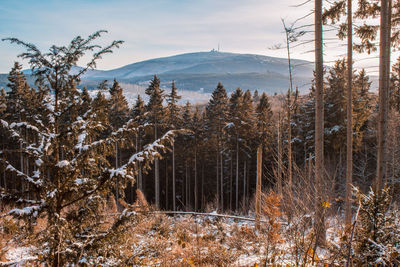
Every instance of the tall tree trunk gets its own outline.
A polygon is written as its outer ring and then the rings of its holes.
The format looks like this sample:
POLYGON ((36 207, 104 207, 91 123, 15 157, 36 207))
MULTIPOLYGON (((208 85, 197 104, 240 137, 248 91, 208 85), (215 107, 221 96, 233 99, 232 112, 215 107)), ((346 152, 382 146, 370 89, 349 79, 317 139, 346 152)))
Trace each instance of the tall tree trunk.
POLYGON ((233 155, 231 150, 230 161, 230 181, 229 198, 229 208, 232 212, 233 194, 233 155))
POLYGON ((292 140, 292 136, 291 119, 291 93, 289 90, 288 97, 287 109, 288 129, 288 191, 289 203, 291 202, 292 198, 292 176, 293 178, 292 169, 292 143, 291 145, 292 140))
POLYGON ((290 87, 288 91, 287 108, 288 130, 288 179, 289 199, 291 202, 292 198, 292 181, 293 177, 292 170, 292 135, 291 118, 292 106, 292 102, 291 98, 293 93, 293 80, 291 64, 290 49, 290 39, 289 32, 284 24, 286 35, 286 44, 288 59, 288 67, 290 83, 290 87))
POLYGON ((236 202, 235 208, 236 206, 236 212, 238 211, 239 205, 239 145, 238 138, 237 136, 236 143, 236 200, 235 198, 236 202))
POLYGON ((185 175, 186 179, 185 190, 186 191, 185 196, 186 202, 185 200, 186 211, 189 211, 190 203, 189 188, 190 184, 189 179, 189 169, 187 159, 185 162, 185 175))
MULTIPOLYGON (((156 208, 159 209, 160 207, 160 187, 159 170, 159 161, 157 157, 155 160, 155 200, 156 208)), ((157 134, 157 125, 155 125, 155 139, 156 141, 158 137, 157 134)))
POLYGON ((278 192, 279 194, 282 198, 283 193, 282 188, 283 184, 282 183, 282 171, 283 167, 282 158, 282 145, 281 138, 282 140, 281 133, 281 114, 279 110, 278 115, 278 157, 278 178, 277 176, 278 192))
MULTIPOLYGON (((20 145, 20 170, 23 174, 24 172, 24 162, 23 151, 22 153, 23 147, 21 142, 20 145)), ((25 188, 24 187, 24 181, 23 179, 19 180, 21 181, 21 188, 22 192, 23 192, 25 188)))
POLYGON ((315 209, 315 226, 316 240, 317 244, 325 244, 326 236, 323 201, 323 188, 322 183, 324 172, 323 136, 323 123, 324 119, 323 108, 323 57, 322 24, 322 0, 315 0, 315 73, 316 77, 315 78, 316 87, 315 94, 315 168, 315 186, 316 190, 315 209))
POLYGON ((244 160, 243 173, 243 195, 242 199, 244 207, 247 207, 246 202, 246 196, 247 198, 246 189, 247 184, 246 181, 246 162, 248 161, 244 160))
POLYGON ((224 181, 223 176, 224 178, 223 171, 223 167, 224 167, 223 163, 223 159, 222 150, 220 153, 220 165, 221 163, 220 172, 220 179, 221 185, 220 183, 221 197, 221 210, 225 209, 224 208, 224 187, 223 183, 224 181))
POLYGON ((262 170, 262 145, 260 145, 257 150, 257 169, 256 188, 256 214, 255 223, 256 229, 260 229, 260 222, 261 202, 261 190, 262 170))
POLYGON ((169 161, 165 160, 165 175, 166 179, 165 188, 165 202, 166 200, 165 206, 166 210, 169 210, 169 188, 168 171, 168 162, 169 161))
MULTIPOLYGON (((386 78, 387 80, 387 95, 386 112, 386 116, 388 122, 389 105, 389 97, 390 83, 390 79, 391 71, 390 73, 391 66, 390 61, 391 63, 391 37, 392 17, 392 0, 388 0, 388 6, 389 4, 388 11, 388 24, 387 45, 387 71, 388 73, 386 78)), ((389 182, 388 181, 388 167, 386 167, 385 179, 385 183, 389 182)), ((388 151, 386 151, 386 160, 388 163, 388 151)), ((388 126, 386 126, 387 132, 388 130, 388 126)), ((387 121, 386 125, 388 125, 387 121)), ((386 150, 388 150, 387 147, 386 150)))
POLYGON ((204 156, 202 152, 202 158, 201 169, 202 167, 201 172, 202 172, 201 177, 201 208, 202 211, 204 206, 205 201, 204 190, 204 156))
POLYGON ((379 67, 379 103, 378 126, 377 168, 376 187, 376 191, 379 191, 384 185, 387 161, 386 153, 387 119, 388 114, 387 110, 388 104, 388 97, 389 63, 389 52, 390 48, 389 31, 389 0, 381 0, 381 9, 380 32, 380 44, 379 67))
MULTIPOLYGON (((119 179, 117 175, 116 184, 116 188, 115 186, 116 194, 116 198, 117 208, 119 204, 118 200, 119 198, 119 187, 118 189, 119 179)), ((115 168, 118 169, 118 143, 116 141, 115 145, 116 147, 115 156, 115 168)))
POLYGON ((352 59, 353 55, 352 30, 352 0, 347 0, 347 139, 347 148, 346 181, 346 188, 345 211, 345 223, 347 228, 350 229, 351 225, 352 210, 351 209, 351 186, 352 182, 353 160, 353 141, 352 134, 353 136, 352 125, 352 86, 353 68, 352 59))
POLYGON ((176 184, 175 167, 175 145, 173 142, 172 147, 172 170, 173 188, 173 211, 176 211, 176 184))
POLYGON ((220 190, 219 173, 219 145, 218 145, 216 157, 217 157, 217 159, 216 164, 217 162, 216 169, 216 174, 217 190, 217 194, 216 201, 217 201, 216 205, 216 209, 219 210, 220 206, 220 190))
POLYGON ((197 143, 195 149, 194 167, 194 200, 195 203, 194 204, 195 211, 199 210, 198 209, 198 188, 197 165, 197 143))

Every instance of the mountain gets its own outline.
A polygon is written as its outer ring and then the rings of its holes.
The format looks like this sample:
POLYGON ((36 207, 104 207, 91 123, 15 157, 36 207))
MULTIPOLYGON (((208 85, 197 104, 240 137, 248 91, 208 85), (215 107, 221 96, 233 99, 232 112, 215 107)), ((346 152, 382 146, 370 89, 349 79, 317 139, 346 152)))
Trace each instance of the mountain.
MULTIPOLYGON (((207 92, 212 92, 215 88, 218 82, 222 83, 229 92, 238 87, 245 89, 264 91, 271 94, 277 92, 286 92, 289 86, 289 80, 287 59, 250 54, 243 54, 220 52, 214 51, 208 52, 201 52, 182 54, 168 57, 158 58, 130 64, 116 69, 104 71, 100 70, 91 70, 82 77, 82 85, 86 85, 90 88, 95 88, 98 83, 103 80, 111 80, 116 79, 122 83, 144 85, 145 87, 155 74, 161 78, 162 86, 169 87, 172 80, 174 80, 178 88, 183 90, 207 92)), ((313 74, 313 64, 306 61, 293 59, 294 84, 303 92, 308 91, 313 74)), ((0 77, 0 86, 4 86, 4 77, 0 77)), ((72 72, 79 71, 79 67, 75 67, 72 72)))

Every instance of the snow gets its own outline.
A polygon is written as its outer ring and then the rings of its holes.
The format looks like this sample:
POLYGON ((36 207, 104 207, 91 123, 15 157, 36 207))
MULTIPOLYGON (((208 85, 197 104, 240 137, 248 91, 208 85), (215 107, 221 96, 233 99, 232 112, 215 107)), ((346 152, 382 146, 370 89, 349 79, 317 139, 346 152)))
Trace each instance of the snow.
POLYGON ((39 159, 35 160, 36 167, 37 166, 41 166, 43 163, 44 162, 40 159, 39 159))
POLYGON ((47 193, 47 197, 49 198, 53 198, 55 195, 57 191, 57 189, 55 189, 52 191, 47 193))
POLYGON ((116 176, 122 176, 122 177, 126 175, 126 171, 124 167, 120 167, 122 168, 114 169, 109 170, 110 174, 110 178, 112 178, 116 176))
POLYGON ((9 126, 9 124, 5 121, 1 119, 0 120, 0 121, 3 127, 8 128, 9 126))
POLYGON ((63 161, 59 161, 56 165, 56 167, 62 168, 66 167, 70 165, 70 162, 66 160, 61 160, 63 161))
POLYGON ((7 262, 1 262, 2 267, 3 266, 27 266, 26 263, 27 261, 36 260, 37 258, 36 256, 32 256, 33 252, 37 249, 35 247, 31 246, 27 246, 25 247, 20 247, 10 248, 7 252, 5 256, 7 260, 7 262))
POLYGON ((24 126, 25 127, 28 129, 35 130, 33 131, 39 132, 39 129, 35 126, 31 125, 26 122, 22 122, 16 123, 14 122, 9 125, 10 128, 19 128, 24 126))
POLYGON ((87 183, 88 181, 88 179, 86 178, 79 178, 75 180, 75 184, 77 185, 81 185, 87 183))
POLYGON ((38 210, 42 209, 41 208, 41 206, 28 206, 30 207, 26 207, 22 209, 20 209, 16 208, 9 211, 8 214, 11 215, 20 217, 25 216, 29 216, 31 215, 35 217, 38 215, 38 210))

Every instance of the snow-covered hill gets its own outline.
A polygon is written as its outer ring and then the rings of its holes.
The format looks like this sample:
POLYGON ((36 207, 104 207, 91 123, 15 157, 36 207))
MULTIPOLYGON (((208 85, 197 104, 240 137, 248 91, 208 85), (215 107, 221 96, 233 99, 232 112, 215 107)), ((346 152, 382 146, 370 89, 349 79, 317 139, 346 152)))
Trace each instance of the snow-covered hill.
MULTIPOLYGON (((124 66, 113 70, 92 72, 84 77, 84 82, 90 83, 97 80, 106 80, 116 79, 125 83, 136 84, 145 84, 151 79, 154 74, 158 75, 165 87, 174 79, 179 88, 184 90, 211 92, 216 86, 218 82, 222 82, 229 91, 233 90, 238 87, 245 89, 265 91, 272 93, 286 91, 289 85, 287 59, 270 57, 260 55, 229 53, 212 51, 206 52, 189 53, 143 61, 124 66)), ((295 84, 303 91, 308 89, 312 76, 313 65, 309 62, 301 60, 293 60, 295 84)))
MULTIPOLYGON (((178 88, 182 90, 210 93, 214 90, 218 82, 222 82, 228 91, 232 91, 238 87, 245 89, 264 91, 270 94, 282 92, 286 92, 289 86, 288 69, 287 59, 250 54, 242 54, 212 51, 208 52, 203 52, 189 53, 143 61, 127 65, 120 68, 105 71, 103 70, 89 70, 82 78, 82 84, 87 86, 91 89, 95 89, 98 83, 103 80, 111 80, 116 79, 122 83, 126 84, 146 86, 155 74, 159 76, 164 87, 170 87, 171 80, 174 80, 178 88)), ((295 85, 299 87, 300 91, 304 93, 308 91, 312 77, 313 64, 306 61, 293 59, 293 68, 295 85)), ((0 74, 0 87, 5 87, 7 83, 6 74, 0 74)), ((79 71, 80 67, 74 67, 73 72, 79 71)), ((29 76, 31 71, 27 70, 23 72, 29 76)), ((34 80, 27 78, 30 82, 34 80)))

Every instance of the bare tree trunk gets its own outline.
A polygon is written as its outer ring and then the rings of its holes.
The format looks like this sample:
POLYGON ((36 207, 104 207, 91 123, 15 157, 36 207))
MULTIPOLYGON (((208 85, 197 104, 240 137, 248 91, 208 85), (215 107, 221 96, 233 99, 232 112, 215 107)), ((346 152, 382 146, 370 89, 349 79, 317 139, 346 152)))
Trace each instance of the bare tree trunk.
POLYGON ((232 212, 233 194, 233 157, 232 152, 231 150, 230 161, 230 184, 229 201, 229 208, 232 212))
POLYGON ((165 189, 165 199, 166 203, 165 206, 166 210, 169 210, 169 187, 168 170, 168 162, 166 159, 165 164, 165 174, 166 178, 165 189))
POLYGON ((250 174, 251 164, 247 163, 246 166, 247 166, 246 171, 247 169, 246 174, 246 179, 247 183, 246 188, 246 193, 247 197, 246 202, 246 206, 250 205, 249 204, 250 196, 250 174))
POLYGON ((203 210, 205 200, 204 191, 204 156, 202 153, 202 160, 201 169, 202 167, 201 172, 202 172, 201 177, 201 210, 203 210))
POLYGON ((256 190, 256 214, 255 223, 256 229, 260 229, 260 222, 261 202, 261 192, 262 166, 262 146, 260 145, 257 150, 257 171, 256 190))
POLYGON ((246 160, 244 160, 243 175, 243 196, 242 198, 244 206, 246 206, 246 183, 247 185, 246 180, 246 160))
POLYGON ((219 144, 218 146, 217 155, 217 159, 216 164, 217 162, 216 169, 216 174, 217 190, 217 196, 216 201, 217 199, 216 207, 217 211, 220 207, 220 190, 219 173, 219 144))
POLYGON ((194 203, 195 201, 194 206, 196 212, 198 209, 198 187, 197 170, 197 146, 196 144, 195 151, 194 168, 194 184, 194 203))
POLYGON ((382 187, 385 180, 386 167, 387 163, 386 153, 387 117, 388 96, 389 64, 389 59, 388 57, 390 48, 389 31, 389 0, 381 0, 381 9, 380 32, 379 78, 379 103, 378 126, 378 130, 377 165, 376 190, 378 193, 382 187))
MULTIPOLYGON (((159 170, 159 161, 157 157, 155 160, 155 200, 156 208, 159 209, 160 207, 160 187, 159 170)), ((157 140, 157 125, 155 125, 155 140, 157 140)))
POLYGON ((291 98, 293 93, 293 80, 291 64, 290 49, 289 31, 287 29, 283 21, 286 35, 286 44, 288 59, 288 67, 289 71, 290 87, 288 92, 287 107, 288 131, 288 175, 289 199, 291 202, 292 182, 293 175, 292 172, 292 137, 291 118, 292 106, 292 102, 291 98))
POLYGON ((292 198, 292 181, 293 177, 292 170, 292 146, 291 142, 292 137, 291 120, 291 93, 289 90, 288 95, 287 111, 288 127, 288 191, 289 203, 291 202, 292 198))
POLYGON ((238 211, 239 207, 239 144, 238 139, 237 137, 236 148, 236 211, 238 211))
MULTIPOLYGON (((21 142, 20 145, 20 170, 23 174, 24 172, 24 162, 23 151, 22 153, 23 147, 21 142)), ((24 181, 23 179, 19 180, 21 181, 21 188, 22 192, 25 190, 24 185, 24 181)))
MULTIPOLYGON (((117 208, 119 204, 118 200, 119 198, 119 190, 118 186, 119 182, 119 178, 117 176, 116 185, 116 189, 115 187, 116 193, 116 198, 117 208)), ((115 146, 116 144, 115 159, 115 168, 118 169, 118 144, 116 141, 115 146)))
POLYGON ((172 147, 172 172, 173 178, 172 176, 173 182, 173 211, 176 211, 176 185, 175 168, 175 145, 173 142, 172 147))
POLYGON ((189 203, 189 176, 188 171, 189 173, 188 167, 188 163, 186 159, 185 164, 185 174, 186 172, 185 177, 186 177, 185 192, 186 190, 185 197, 186 201, 185 202, 186 209, 188 212, 190 204, 189 203))
POLYGON ((347 155, 346 178, 346 188, 345 211, 345 221, 346 227, 350 227, 351 225, 352 210, 351 209, 351 186, 352 182, 353 162, 353 146, 352 115, 352 76, 353 78, 352 57, 353 48, 352 39, 352 0, 347 0, 347 139, 347 155))
POLYGON ((316 85, 315 96, 315 170, 315 186, 316 190, 315 209, 315 223, 316 243, 321 244, 325 243, 326 237, 325 222, 323 208, 323 188, 322 183, 324 172, 323 136, 323 115, 323 52, 322 29, 322 0, 315 0, 315 68, 316 76, 315 81, 316 85))
POLYGON ((278 187, 278 192, 281 197, 283 193, 282 190, 282 164, 283 166, 282 159, 282 155, 281 130, 281 114, 279 110, 278 115, 278 175, 277 179, 278 187))
POLYGON ((139 170, 139 175, 138 173, 139 178, 138 176, 139 182, 139 188, 142 193, 144 188, 143 185, 143 178, 141 165, 140 163, 138 164, 139 170))
POLYGON ((221 208, 223 211, 224 207, 224 188, 223 181, 224 183, 223 179, 224 175, 223 174, 223 156, 221 151, 220 158, 220 162, 221 166, 220 170, 221 174, 220 172, 220 178, 221 186, 220 184, 221 196, 221 208))

